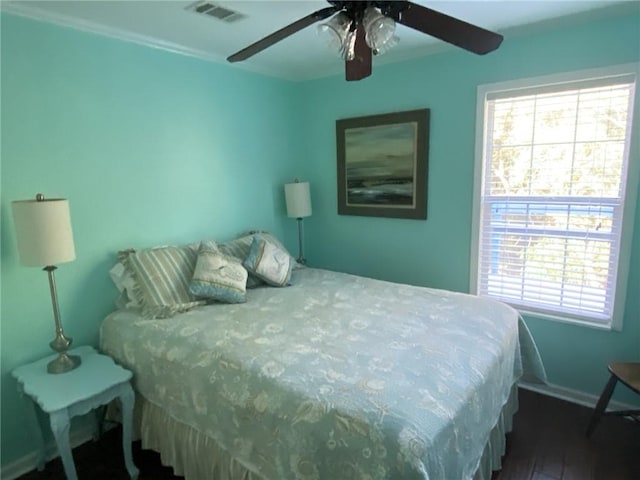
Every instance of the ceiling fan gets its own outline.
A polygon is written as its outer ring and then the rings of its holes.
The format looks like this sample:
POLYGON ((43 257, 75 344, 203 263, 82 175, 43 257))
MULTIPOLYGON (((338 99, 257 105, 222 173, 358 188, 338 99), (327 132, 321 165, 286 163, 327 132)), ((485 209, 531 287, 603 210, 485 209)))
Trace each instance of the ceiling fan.
POLYGON ((372 55, 381 54, 399 41, 395 35, 395 26, 396 22, 480 55, 488 53, 498 48, 503 40, 503 36, 434 10, 408 1, 327 1, 332 5, 316 11, 284 27, 228 57, 228 62, 238 62, 248 58, 310 25, 333 16, 328 22, 319 25, 319 33, 324 36, 331 46, 336 47, 345 61, 346 81, 359 80, 371 75, 372 55))

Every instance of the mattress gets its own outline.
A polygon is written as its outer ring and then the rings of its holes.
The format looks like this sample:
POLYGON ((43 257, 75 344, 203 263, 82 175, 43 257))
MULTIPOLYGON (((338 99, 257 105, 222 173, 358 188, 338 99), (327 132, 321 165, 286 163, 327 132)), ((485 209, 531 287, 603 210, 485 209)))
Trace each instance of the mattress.
POLYGON ((209 440, 258 479, 467 479, 475 476, 518 379, 524 374, 543 379, 544 370, 531 336, 517 312, 505 304, 469 295, 381 281, 324 270, 307 268, 294 271, 290 287, 249 289, 245 304, 203 306, 163 320, 145 320, 134 311, 118 310, 105 319, 101 328, 101 349, 134 372, 134 388, 145 401, 161 410, 166 416, 209 440))

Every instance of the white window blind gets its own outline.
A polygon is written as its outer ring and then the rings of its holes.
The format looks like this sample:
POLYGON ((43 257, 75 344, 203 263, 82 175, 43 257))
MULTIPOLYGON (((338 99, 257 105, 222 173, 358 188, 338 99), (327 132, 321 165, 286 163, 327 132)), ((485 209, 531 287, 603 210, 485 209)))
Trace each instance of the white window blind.
POLYGON ((635 81, 633 75, 626 75, 486 93, 484 101, 484 123, 483 160, 478 229, 476 289, 478 294, 490 296, 525 310, 572 318, 608 325, 612 322, 618 273, 635 81))

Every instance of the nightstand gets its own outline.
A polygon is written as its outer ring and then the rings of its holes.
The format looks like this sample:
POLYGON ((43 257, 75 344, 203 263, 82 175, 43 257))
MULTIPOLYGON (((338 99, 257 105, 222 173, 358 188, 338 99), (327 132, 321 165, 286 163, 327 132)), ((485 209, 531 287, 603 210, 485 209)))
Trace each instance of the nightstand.
MULTIPOLYGON (((34 413, 36 413, 36 403, 49 417, 50 423, 68 480, 78 480, 69 442, 69 430, 70 420, 73 416, 85 414, 97 407, 108 403, 118 397, 122 403, 123 445, 125 464, 131 479, 136 479, 139 472, 133 462, 131 449, 134 394, 129 382, 132 376, 131 372, 115 364, 110 357, 99 354, 92 347, 82 346, 69 351, 70 354, 79 355, 82 362, 79 367, 66 373, 56 374, 47 373, 47 363, 54 358, 57 354, 17 368, 11 374, 17 379, 20 390, 29 396, 33 403, 34 413)), ((39 428, 37 434, 40 445, 40 451, 38 459, 38 469, 42 470, 45 462, 42 432, 39 428)))

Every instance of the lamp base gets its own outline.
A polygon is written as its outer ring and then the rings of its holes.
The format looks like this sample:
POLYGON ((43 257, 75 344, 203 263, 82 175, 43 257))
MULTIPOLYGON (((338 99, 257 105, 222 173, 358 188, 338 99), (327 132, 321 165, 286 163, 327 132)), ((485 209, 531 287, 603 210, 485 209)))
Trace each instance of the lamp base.
POLYGON ((48 273, 55 325, 56 336, 49 344, 54 351, 59 353, 58 357, 50 362, 47 366, 48 373, 53 374, 65 373, 78 367, 81 363, 80 356, 68 355, 67 352, 72 343, 72 338, 65 337, 60 319, 54 273, 57 267, 53 266, 47 266, 42 269, 48 273))
POLYGON ((58 374, 67 372, 72 370, 80 366, 81 362, 81 357, 74 355, 69 355, 65 352, 59 354, 57 358, 48 363, 47 368, 47 372, 51 374, 58 374))
POLYGON ((298 225, 299 243, 299 254, 297 259, 296 260, 299 264, 306 265, 306 259, 304 258, 303 249, 303 219, 301 218, 297 218, 298 225))

